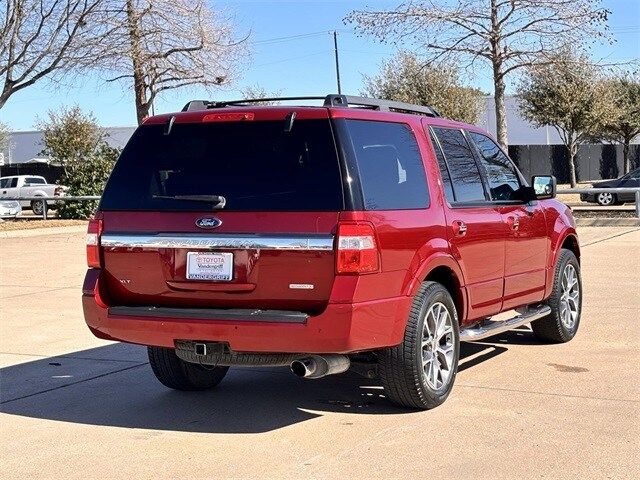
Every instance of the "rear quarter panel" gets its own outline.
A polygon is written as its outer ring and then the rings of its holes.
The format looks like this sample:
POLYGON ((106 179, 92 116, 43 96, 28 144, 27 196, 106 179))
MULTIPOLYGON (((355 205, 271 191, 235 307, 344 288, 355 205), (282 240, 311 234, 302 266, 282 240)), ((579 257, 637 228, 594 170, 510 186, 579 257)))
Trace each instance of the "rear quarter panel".
MULTIPOLYGON (((340 219, 344 221, 366 221, 375 225, 378 243, 381 253, 381 273, 354 277, 338 277, 337 282, 351 288, 343 288, 342 302, 360 302, 384 298, 415 295, 421 283, 431 270, 440 266, 447 266, 457 275, 460 285, 464 284, 460 267, 452 256, 448 240, 444 207, 444 195, 438 167, 434 157, 431 144, 427 138, 420 117, 408 115, 374 113, 371 119, 400 122, 410 125, 417 141, 425 170, 429 194, 429 206, 424 209, 388 211, 342 212, 340 219)), ((345 118, 369 119, 365 113, 346 109, 335 114, 345 118)))

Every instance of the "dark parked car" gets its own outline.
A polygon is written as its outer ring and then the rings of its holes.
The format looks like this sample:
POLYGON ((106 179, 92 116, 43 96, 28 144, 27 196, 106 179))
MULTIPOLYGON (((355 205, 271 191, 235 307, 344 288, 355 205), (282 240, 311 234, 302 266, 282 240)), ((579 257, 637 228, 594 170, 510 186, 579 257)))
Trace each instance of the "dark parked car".
POLYGON ((534 177, 530 185, 495 141, 478 127, 444 119, 429 107, 329 94, 322 106, 256 106, 257 100, 189 104, 183 112, 150 117, 136 131, 117 161, 87 235, 88 270, 83 288, 84 315, 89 328, 100 338, 147 345, 152 370, 163 385, 180 390, 202 390, 215 387, 232 366, 290 366, 294 374, 311 379, 363 366, 379 373, 388 399, 405 407, 432 408, 446 400, 457 373, 460 341, 476 341, 530 322, 538 339, 557 343, 571 341, 579 327, 582 301, 578 239, 570 208, 555 199, 555 177, 534 177), (491 319, 510 310, 509 318, 491 319))
MULTIPOLYGON (((605 206, 620 204, 627 202, 635 202, 635 192, 617 193, 602 192, 598 193, 580 194, 581 201, 596 203, 605 206)), ((636 188, 640 187, 640 167, 617 179, 613 179, 595 183, 593 185, 594 188, 636 188)))

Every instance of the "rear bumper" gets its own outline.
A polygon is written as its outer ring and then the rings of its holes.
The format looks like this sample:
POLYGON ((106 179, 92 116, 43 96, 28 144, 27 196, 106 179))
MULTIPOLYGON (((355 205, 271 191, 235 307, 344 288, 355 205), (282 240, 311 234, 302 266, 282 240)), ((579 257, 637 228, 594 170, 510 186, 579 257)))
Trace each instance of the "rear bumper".
POLYGON ((99 270, 89 270, 85 279, 82 299, 85 321, 93 333, 100 338, 153 346, 174 347, 175 340, 193 340, 228 343, 231 350, 239 352, 290 353, 346 353, 383 348, 401 343, 411 302, 410 297, 398 297, 369 302, 345 304, 329 304, 323 313, 315 316, 309 316, 305 322, 247 321, 234 321, 222 317, 209 319, 172 317, 164 312, 162 316, 155 317, 147 315, 123 315, 115 308, 110 310, 99 294, 99 270))

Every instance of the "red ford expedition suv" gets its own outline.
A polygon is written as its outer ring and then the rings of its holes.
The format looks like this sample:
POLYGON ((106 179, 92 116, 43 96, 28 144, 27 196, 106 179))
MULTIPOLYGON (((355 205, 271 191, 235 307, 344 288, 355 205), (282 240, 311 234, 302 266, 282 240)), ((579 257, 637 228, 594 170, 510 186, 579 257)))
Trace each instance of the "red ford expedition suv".
POLYGON ((457 371, 460 341, 476 341, 529 322, 539 340, 569 342, 578 328, 581 310, 580 256, 572 210, 555 199, 555 178, 548 176, 533 177, 531 187, 493 138, 477 127, 444 119, 428 107, 357 97, 328 95, 323 106, 264 106, 253 100, 226 102, 191 102, 179 113, 150 117, 135 132, 117 162, 88 231, 87 254, 89 267, 83 287, 84 316, 91 331, 100 338, 147 345, 152 371, 165 386, 181 390, 201 390, 217 386, 231 366, 289 366, 296 375, 313 379, 352 368, 368 375, 378 374, 390 400, 405 407, 432 408, 442 403, 450 393, 457 371))

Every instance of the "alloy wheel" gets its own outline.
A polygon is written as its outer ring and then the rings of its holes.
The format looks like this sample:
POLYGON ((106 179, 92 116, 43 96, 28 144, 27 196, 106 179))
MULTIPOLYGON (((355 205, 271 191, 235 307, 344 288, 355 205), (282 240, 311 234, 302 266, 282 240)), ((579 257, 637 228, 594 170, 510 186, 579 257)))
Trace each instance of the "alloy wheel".
POLYGON ((44 206, 43 201, 35 201, 32 206, 32 210, 35 215, 42 215, 44 210, 44 206))
POLYGON ((562 292, 560 300, 560 318, 563 324, 568 330, 572 330, 578 318, 580 307, 580 288, 578 279, 578 275, 575 268, 572 264, 567 264, 564 270, 562 278, 562 292))
POLYGON ((437 302, 430 307, 424 320, 421 345, 422 364, 425 380, 430 388, 437 390, 447 384, 453 372, 455 349, 453 325, 451 315, 444 304, 437 302))
POLYGON ((602 205, 609 205, 613 203, 613 194, 608 192, 605 192, 598 194, 598 202, 602 205))

